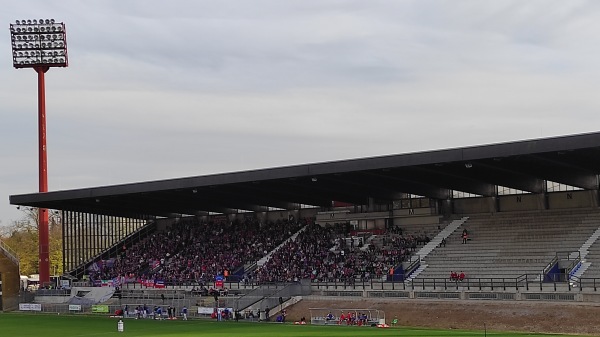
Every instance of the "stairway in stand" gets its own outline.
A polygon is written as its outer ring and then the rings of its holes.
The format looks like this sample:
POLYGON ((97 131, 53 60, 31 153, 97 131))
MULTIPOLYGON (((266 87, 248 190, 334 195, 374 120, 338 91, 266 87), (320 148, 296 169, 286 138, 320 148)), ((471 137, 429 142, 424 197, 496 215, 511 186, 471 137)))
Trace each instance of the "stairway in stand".
POLYGON ((441 244, 442 240, 447 238, 463 224, 469 217, 464 217, 453 221, 449 224, 442 230, 428 243, 419 250, 415 255, 419 256, 421 263, 419 267, 406 279, 406 282, 410 282, 419 275, 422 271, 426 269, 428 265, 423 262, 425 257, 441 244))

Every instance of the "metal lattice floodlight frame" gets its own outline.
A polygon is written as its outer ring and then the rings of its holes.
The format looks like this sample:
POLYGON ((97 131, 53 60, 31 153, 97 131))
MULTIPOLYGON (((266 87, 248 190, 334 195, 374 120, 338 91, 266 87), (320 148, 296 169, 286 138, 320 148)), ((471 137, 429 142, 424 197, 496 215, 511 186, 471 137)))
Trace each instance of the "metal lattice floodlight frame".
POLYGON ((16 20, 15 24, 10 24, 13 56, 13 64, 15 68, 56 67, 68 67, 68 61, 65 23, 56 23, 54 19, 37 19, 32 20, 16 20))

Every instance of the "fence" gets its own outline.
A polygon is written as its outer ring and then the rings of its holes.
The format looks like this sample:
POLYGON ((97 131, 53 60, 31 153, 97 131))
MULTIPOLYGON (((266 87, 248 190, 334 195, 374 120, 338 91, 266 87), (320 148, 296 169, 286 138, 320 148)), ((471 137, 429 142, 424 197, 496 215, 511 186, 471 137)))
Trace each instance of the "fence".
MULTIPOLYGON (((341 281, 337 280, 320 282, 314 281, 309 284, 313 290, 331 289, 362 290, 416 290, 420 289, 447 290, 459 290, 463 289, 472 290, 510 290, 525 291, 532 290, 555 290, 561 288, 565 288, 570 291, 574 290, 581 291, 590 291, 597 292, 600 285, 600 278, 580 278, 572 276, 569 281, 554 280, 546 282, 542 274, 524 274, 514 278, 466 278, 462 281, 457 281, 446 278, 418 278, 410 281, 371 279, 367 280, 351 280, 341 281)), ((225 281, 224 286, 230 295, 244 295, 265 284, 258 282, 241 282, 225 281)), ((190 290, 200 284, 196 281, 185 280, 180 282, 166 282, 164 290, 190 290)), ((144 290, 148 288, 138 283, 129 283, 122 286, 122 289, 135 290, 135 289, 144 290)))
POLYGON ((597 292, 600 285, 600 278, 583 278, 571 277, 571 281, 556 281, 546 282, 537 274, 524 274, 516 278, 466 278, 462 281, 458 281, 442 278, 424 278, 403 282, 386 281, 378 280, 343 282, 334 281, 330 282, 311 282, 313 290, 357 290, 361 291, 372 290, 431 290, 446 291, 453 290, 457 291, 466 290, 480 290, 543 291, 555 291, 560 290, 597 292))
MULTIPOLYGON (((545 282, 536 274, 525 274, 515 278, 468 278, 461 282, 438 278, 426 278, 403 282, 394 282, 379 280, 355 282, 309 282, 258 286, 241 283, 231 284, 232 288, 236 286, 250 294, 246 297, 231 293, 227 296, 219 296, 217 300, 212 296, 201 296, 191 291, 187 287, 164 289, 140 289, 135 287, 123 289, 120 298, 113 298, 109 303, 109 313, 126 306, 133 308, 139 305, 156 306, 188 307, 191 317, 204 317, 193 312, 193 307, 225 307, 240 310, 250 306, 264 310, 267 306, 273 309, 292 296, 298 295, 336 298, 351 297, 422 299, 472 299, 523 300, 600 301, 598 294, 599 278, 580 278, 574 277, 568 282, 545 282)), ((42 296, 55 303, 42 304, 41 312, 81 314, 96 314, 89 305, 82 305, 78 311, 62 301, 55 301, 56 297, 64 296, 67 301, 70 291, 55 289, 40 289, 36 293, 22 292, 19 298, 19 303, 34 303, 42 296)))
MULTIPOLYGON (((120 304, 100 305, 80 305, 60 304, 44 303, 40 304, 26 303, 20 303, 20 310, 26 312, 36 314, 60 314, 81 315, 110 316, 114 316, 117 310, 124 310, 123 318, 136 318, 135 311, 136 306, 141 305, 143 308, 143 303, 133 303, 129 304, 125 303, 120 304), (128 312, 124 312, 127 306, 128 312)), ((209 316, 204 314, 200 314, 190 308, 194 307, 189 303, 179 302, 179 304, 175 303, 161 306, 165 315, 169 305, 174 308, 177 317, 181 317, 181 310, 185 305, 188 309, 188 317, 193 318, 204 318, 209 316)), ((156 305, 147 305, 148 308, 152 313, 156 305)), ((152 318, 152 314, 146 316, 152 318)))

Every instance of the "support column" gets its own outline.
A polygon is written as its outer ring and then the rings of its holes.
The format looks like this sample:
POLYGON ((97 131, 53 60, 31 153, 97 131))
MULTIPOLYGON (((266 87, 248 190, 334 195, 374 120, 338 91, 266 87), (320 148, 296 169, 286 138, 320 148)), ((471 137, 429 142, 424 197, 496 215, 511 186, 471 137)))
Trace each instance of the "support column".
MULTIPOLYGON (((45 92, 45 74, 50 67, 44 66, 34 68, 38 75, 38 134, 39 156, 39 192, 42 193, 48 192, 47 163, 46 130, 45 92)), ((50 280, 49 240, 49 221, 48 210, 44 208, 38 208, 38 215, 39 254, 39 269, 40 285, 44 285, 49 284, 50 280)))

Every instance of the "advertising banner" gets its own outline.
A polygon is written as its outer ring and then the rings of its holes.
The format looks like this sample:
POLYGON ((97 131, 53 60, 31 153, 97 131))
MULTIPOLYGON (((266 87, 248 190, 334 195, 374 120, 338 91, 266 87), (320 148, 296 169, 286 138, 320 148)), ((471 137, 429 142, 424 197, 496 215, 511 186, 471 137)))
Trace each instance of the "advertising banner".
POLYGON ((108 305, 92 305, 91 309, 92 313, 107 313, 109 312, 109 308, 108 305))
MULTIPOLYGON (((214 313, 215 311, 215 308, 213 307, 198 307, 198 314, 210 315, 214 313)), ((230 308, 220 307, 216 309, 219 312, 221 312, 226 309, 227 310, 230 312, 233 312, 233 308, 230 308)))
POLYGON ((215 308, 211 307, 198 307, 198 314, 210 315, 211 314, 214 312, 215 308))
POLYGON ((69 311, 81 311, 81 305, 69 305, 69 311))
POLYGON ((41 311, 42 309, 41 304, 29 303, 20 303, 19 306, 19 310, 24 311, 41 311))

